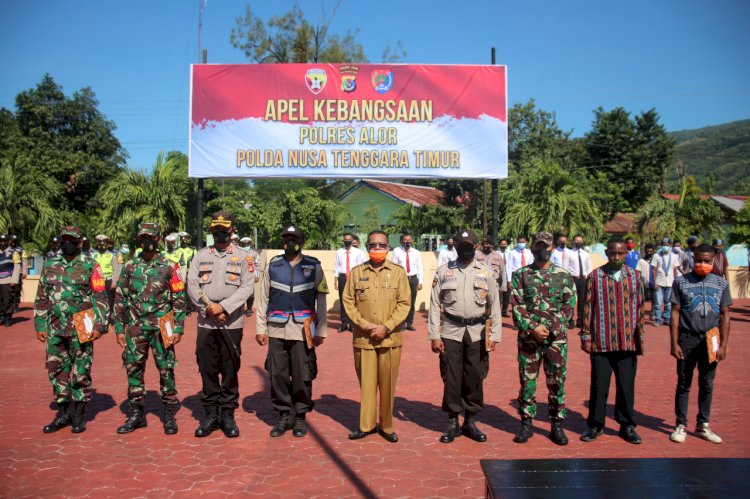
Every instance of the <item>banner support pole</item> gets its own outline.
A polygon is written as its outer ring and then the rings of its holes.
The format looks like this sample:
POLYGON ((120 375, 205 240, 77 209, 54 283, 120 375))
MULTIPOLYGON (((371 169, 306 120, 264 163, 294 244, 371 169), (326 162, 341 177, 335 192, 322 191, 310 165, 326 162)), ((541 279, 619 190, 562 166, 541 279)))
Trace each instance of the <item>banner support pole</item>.
MULTIPOLYGON (((203 230, 204 206, 204 178, 197 178, 197 205, 196 209, 197 227, 197 235, 196 248, 200 250, 203 246, 203 230)), ((202 60, 203 64, 207 64, 207 50, 202 48, 202 60)))
MULTIPOLYGON (((497 178, 492 180, 492 226, 491 235, 494 242, 496 245, 498 242, 498 204, 498 188, 499 182, 497 178)), ((496 51, 495 47, 491 47, 491 64, 496 65, 496 51)))

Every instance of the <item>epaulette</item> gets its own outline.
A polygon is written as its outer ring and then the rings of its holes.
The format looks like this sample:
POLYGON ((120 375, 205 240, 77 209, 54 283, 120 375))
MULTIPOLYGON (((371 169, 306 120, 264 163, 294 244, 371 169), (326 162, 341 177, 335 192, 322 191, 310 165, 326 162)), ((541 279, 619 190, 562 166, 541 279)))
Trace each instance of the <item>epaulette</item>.
POLYGON ((458 268, 458 261, 457 259, 455 260, 449 261, 447 265, 448 265, 448 268, 458 268))
POLYGON ((284 257, 283 253, 282 255, 278 255, 272 258, 269 263, 272 262, 278 261, 280 259, 284 258, 284 257))
POLYGON ((303 254, 303 260, 307 260, 312 263, 319 264, 320 264, 320 260, 314 257, 309 255, 303 254))

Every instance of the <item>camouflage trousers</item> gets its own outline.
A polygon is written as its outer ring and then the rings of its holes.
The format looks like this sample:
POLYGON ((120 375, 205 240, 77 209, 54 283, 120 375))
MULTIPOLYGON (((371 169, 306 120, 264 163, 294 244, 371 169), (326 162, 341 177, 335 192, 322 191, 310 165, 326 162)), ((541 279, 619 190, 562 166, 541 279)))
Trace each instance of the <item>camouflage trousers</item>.
POLYGON ((46 342, 46 363, 49 379, 52 385, 54 398, 57 403, 74 401, 78 402, 90 400, 92 388, 91 371, 93 356, 93 341, 81 344, 75 334, 69 337, 49 333, 46 342))
POLYGON ((151 347, 156 367, 159 371, 161 396, 164 403, 177 403, 177 393, 174 372, 176 361, 174 347, 164 348, 159 330, 143 330, 137 326, 129 328, 126 335, 126 346, 122 354, 123 364, 126 370, 128 382, 128 398, 131 404, 137 404, 142 405, 145 397, 145 384, 144 379, 145 367, 148 356, 148 351, 151 347))
POLYGON ((543 364, 548 390, 548 407, 550 418, 555 419, 563 419, 566 415, 564 386, 567 371, 566 365, 568 345, 566 341, 554 341, 550 343, 539 343, 531 339, 518 340, 518 355, 520 386, 518 401, 520 416, 525 417, 535 417, 537 412, 536 407, 536 390, 540 369, 543 364))

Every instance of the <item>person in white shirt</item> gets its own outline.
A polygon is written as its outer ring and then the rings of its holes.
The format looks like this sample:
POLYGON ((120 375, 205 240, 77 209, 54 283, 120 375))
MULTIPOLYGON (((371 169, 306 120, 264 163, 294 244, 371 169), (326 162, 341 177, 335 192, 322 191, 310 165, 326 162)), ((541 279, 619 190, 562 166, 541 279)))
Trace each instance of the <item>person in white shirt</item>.
POLYGON ((334 285, 339 294, 340 313, 341 323, 338 332, 351 331, 351 323, 343 305, 343 292, 350 273, 351 269, 362 263, 366 260, 364 251, 353 246, 354 235, 348 232, 343 235, 343 247, 338 249, 335 254, 334 275, 334 285))
MULTIPOLYGON (((551 257, 552 263, 569 271, 571 270, 570 261, 575 254, 568 246, 568 237, 565 235, 559 235, 557 241, 557 246, 553 249, 551 257)), ((567 327, 571 328, 574 327, 575 323, 572 316, 567 327)))
POLYGON ((454 240, 451 236, 447 240, 447 246, 439 251, 437 261, 437 266, 438 268, 449 263, 449 262, 457 260, 457 254, 456 250, 454 246, 454 240))
POLYGON ((509 253, 508 248, 511 241, 505 237, 499 240, 497 253, 499 254, 503 261, 505 268, 505 272, 506 282, 505 291, 500 291, 500 296, 502 307, 502 317, 509 317, 507 310, 510 300, 510 285, 512 278, 508 271, 508 259, 509 253))
POLYGON ((413 237, 409 234, 402 234, 400 238, 401 247, 393 249, 392 261, 396 264, 402 266, 406 271, 408 277, 411 293, 411 307, 406 322, 406 329, 410 331, 414 331, 413 322, 417 292, 422 289, 423 275, 423 269, 422 258, 420 252, 413 248, 413 237))
POLYGON ((567 257, 566 261, 567 265, 566 269, 570 272, 576 287, 577 299, 577 313, 576 326, 580 328, 583 326, 584 309, 586 302, 586 289, 587 277, 592 273, 592 267, 591 258, 589 252, 584 249, 584 237, 579 234, 574 236, 573 241, 573 249, 567 257))
MULTIPOLYGON (((530 265, 534 262, 534 258, 530 250, 526 248, 527 244, 527 239, 524 235, 516 237, 516 247, 509 252, 507 265, 508 277, 511 280, 513 274, 516 270, 530 265)), ((513 330, 517 329, 517 327, 514 323, 513 330)), ((507 287, 510 291, 510 286, 507 287)))
POLYGON ((655 325, 660 326, 662 322, 666 325, 670 325, 671 307, 671 297, 672 285, 681 265, 680 256, 672 252, 671 240, 668 238, 663 238, 660 250, 652 259, 652 263, 655 285, 654 308, 655 312, 653 313, 655 325))

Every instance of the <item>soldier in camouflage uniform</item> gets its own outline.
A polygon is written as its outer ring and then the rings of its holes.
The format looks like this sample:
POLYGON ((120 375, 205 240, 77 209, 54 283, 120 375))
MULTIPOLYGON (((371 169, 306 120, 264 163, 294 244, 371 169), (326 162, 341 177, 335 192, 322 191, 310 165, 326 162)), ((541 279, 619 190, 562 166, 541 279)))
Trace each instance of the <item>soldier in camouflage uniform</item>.
POLYGON ((570 273, 550 262, 553 245, 552 235, 546 231, 535 234, 532 245, 533 263, 514 272, 512 279, 513 320, 518 329, 518 353, 520 388, 518 401, 521 418, 521 425, 513 440, 518 443, 525 443, 533 434, 532 421, 536 414, 536 389, 540 368, 543 364, 549 393, 548 405, 552 426, 550 440, 559 445, 567 445, 568 441, 561 425, 566 414, 564 384, 566 375, 567 341, 566 329, 576 304, 576 292, 570 273))
POLYGON ((92 388, 91 371, 94 341, 107 331, 108 304, 105 281, 100 267, 95 261, 81 253, 81 241, 82 233, 79 228, 68 226, 61 233, 62 256, 53 258, 45 262, 39 282, 34 311, 36 336, 39 341, 46 342, 46 364, 58 411, 54 420, 42 430, 46 433, 51 433, 72 424, 72 432, 77 433, 85 431, 84 411, 86 403, 90 400, 92 388), (76 333, 73 318, 75 313, 93 307, 94 315, 92 340, 81 344, 76 333), (73 403, 71 416, 69 411, 71 399, 73 403))
POLYGON ((137 241, 142 250, 141 255, 128 262, 123 269, 115 291, 114 324, 118 344, 124 348, 122 357, 127 373, 130 410, 127 421, 116 430, 121 434, 129 433, 147 425, 143 405, 145 394, 144 373, 150 347, 160 376, 160 390, 165 408, 164 433, 170 435, 177 433, 178 429, 175 417, 178 402, 174 373, 176 362, 174 347, 181 339, 185 314, 185 287, 179 271, 179 264, 173 263, 157 251, 160 229, 157 223, 141 223, 138 228, 137 241), (165 344, 160 331, 159 320, 171 311, 175 314, 170 344, 165 344))

